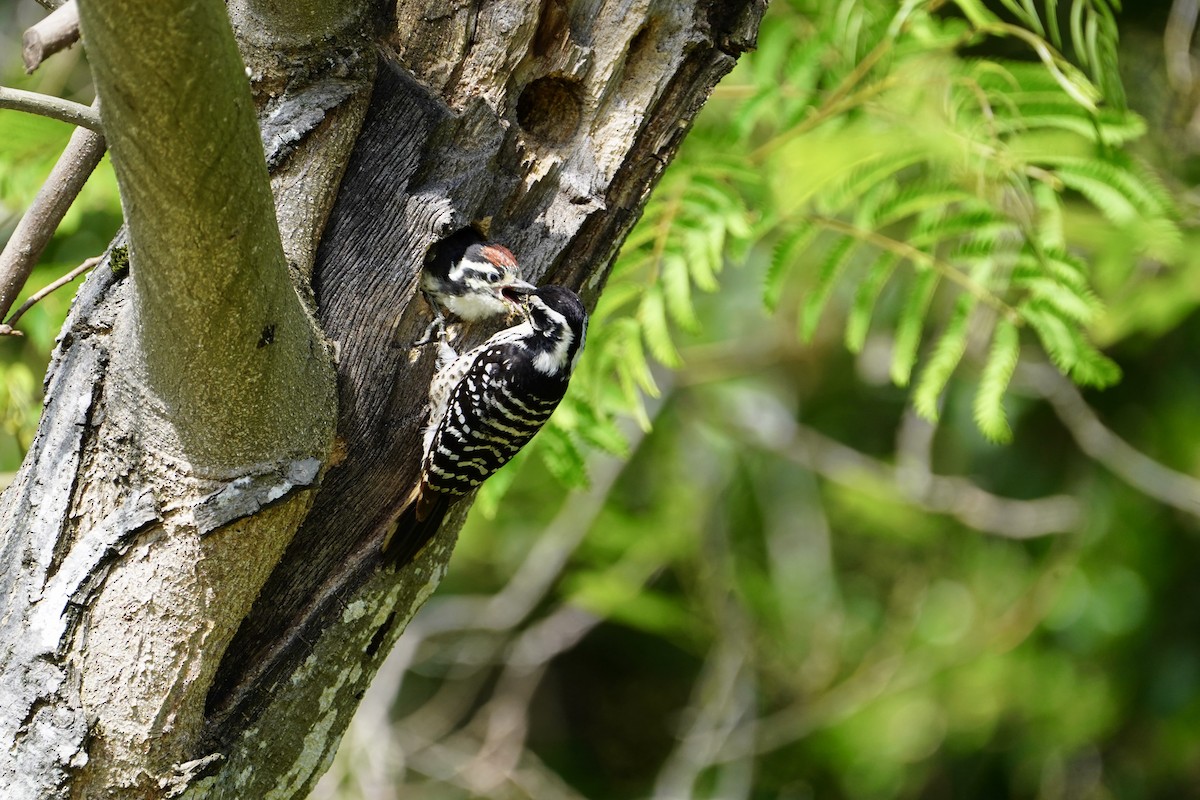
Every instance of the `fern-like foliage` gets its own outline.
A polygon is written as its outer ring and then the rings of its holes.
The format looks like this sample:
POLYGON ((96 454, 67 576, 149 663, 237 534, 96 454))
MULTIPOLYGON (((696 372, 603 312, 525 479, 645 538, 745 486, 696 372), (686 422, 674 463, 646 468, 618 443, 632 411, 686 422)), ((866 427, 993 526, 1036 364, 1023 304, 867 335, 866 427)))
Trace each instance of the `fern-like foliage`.
POLYGON ((764 192, 747 203, 774 214, 759 231, 774 246, 763 301, 772 310, 796 296, 800 336, 811 340, 838 289, 851 288, 844 340, 853 352, 862 348, 873 329, 892 338, 891 379, 910 386, 917 412, 935 421, 945 385, 968 355, 981 363, 974 413, 982 433, 999 442, 1011 437, 1002 402, 1020 353, 1023 330, 1077 383, 1101 387, 1119 379, 1119 370, 1087 336, 1104 309, 1090 282, 1086 242, 1067 241, 1063 208, 1081 203, 1143 239, 1141 250, 1162 255, 1178 244, 1176 213, 1168 193, 1121 148, 1144 131, 1143 121, 1126 109, 1116 70, 1116 2, 1076 0, 1064 9, 1054 0, 1002 0, 1003 16, 976 1, 891 3, 794 2, 762 36, 762 49, 737 76, 751 96, 734 117, 737 133, 753 146, 751 158, 765 178, 764 192), (979 56, 997 36, 1012 39, 1028 48, 1027 62, 979 56), (796 37, 809 37, 801 48, 788 45, 796 37))
POLYGON ((623 452, 613 415, 629 413, 648 426, 642 397, 657 393, 651 361, 675 368, 682 362, 676 339, 698 328, 694 292, 716 290, 724 267, 769 253, 762 299, 767 312, 796 316, 798 336, 810 340, 828 329, 826 317, 844 315, 844 345, 857 353, 872 336, 891 340, 891 380, 910 389, 915 409, 935 421, 947 382, 968 363, 978 379, 973 413, 981 433, 998 442, 1012 437, 1003 401, 1021 354, 1035 344, 1080 385, 1105 386, 1119 379, 1119 371, 1088 336, 1105 311, 1089 275, 1089 242, 1070 240, 1067 212, 1101 215, 1113 226, 1125 228, 1141 254, 1166 260, 1177 250, 1181 237, 1171 196, 1125 149, 1146 127, 1125 105, 1116 62, 1118 0, 904 0, 781 0, 771 6, 757 45, 720 88, 653 196, 621 253, 593 319, 589 345, 564 407, 541 437, 548 467, 572 484, 583 480, 583 445, 623 452), (998 42, 1027 55, 1021 60, 991 56, 998 42))

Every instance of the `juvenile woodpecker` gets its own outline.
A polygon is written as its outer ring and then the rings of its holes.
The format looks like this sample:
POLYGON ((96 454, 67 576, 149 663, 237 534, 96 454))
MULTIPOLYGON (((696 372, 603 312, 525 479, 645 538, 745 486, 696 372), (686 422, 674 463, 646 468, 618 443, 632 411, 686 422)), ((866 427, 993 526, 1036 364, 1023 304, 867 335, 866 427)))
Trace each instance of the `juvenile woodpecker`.
POLYGON ((448 237, 433 248, 421 274, 420 286, 436 317, 420 343, 431 342, 436 332, 445 326, 445 312, 466 323, 511 314, 517 310, 521 296, 536 288, 518 277, 516 260, 512 252, 502 245, 488 241, 473 228, 465 228, 448 237))
POLYGON ((563 287, 545 286, 528 294, 520 309, 525 321, 497 333, 481 345, 458 357, 443 340, 439 354, 439 369, 430 388, 430 421, 425 433, 423 462, 419 482, 396 527, 404 541, 385 541, 385 558, 399 566, 410 560, 435 533, 448 507, 470 492, 511 459, 544 424, 563 397, 585 341, 588 318, 585 309, 575 293, 563 287))

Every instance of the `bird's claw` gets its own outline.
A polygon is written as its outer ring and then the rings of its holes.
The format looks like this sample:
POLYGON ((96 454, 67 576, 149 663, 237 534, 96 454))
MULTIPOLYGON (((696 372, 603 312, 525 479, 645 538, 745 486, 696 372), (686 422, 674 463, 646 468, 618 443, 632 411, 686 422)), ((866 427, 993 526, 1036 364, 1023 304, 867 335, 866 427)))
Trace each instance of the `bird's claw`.
POLYGON ((434 316, 420 338, 413 343, 412 347, 416 348, 437 342, 443 342, 447 336, 447 327, 444 315, 438 307, 426 293, 425 300, 433 311, 434 316))

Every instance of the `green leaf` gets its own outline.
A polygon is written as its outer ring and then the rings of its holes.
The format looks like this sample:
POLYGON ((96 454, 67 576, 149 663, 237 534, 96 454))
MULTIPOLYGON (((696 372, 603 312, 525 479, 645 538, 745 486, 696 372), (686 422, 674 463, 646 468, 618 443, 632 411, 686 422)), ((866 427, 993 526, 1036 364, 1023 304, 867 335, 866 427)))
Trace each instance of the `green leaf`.
POLYGON ((897 325, 893 348, 893 354, 890 372, 891 378, 897 386, 907 386, 915 362, 927 311, 939 280, 938 274, 932 270, 922 270, 917 276, 905 300, 897 325))
POLYGON ((600 413, 595 409, 589 406, 583 409, 581 415, 583 422, 577 429, 579 436, 588 444, 602 451, 621 458, 627 458, 629 454, 629 443, 616 424, 612 415, 600 413))
POLYGON ((900 189, 898 183, 893 177, 888 177, 875 186, 871 187, 860 197, 855 205, 852 217, 852 223, 856 228, 869 229, 881 227, 876 221, 879 216, 879 209, 890 204, 900 189))
POLYGON ((1079 329, 1065 320, 1055 308, 1043 300, 1038 299, 1022 304, 1018 310, 1037 333, 1047 353, 1063 373, 1070 375, 1078 384, 1100 388, 1111 385, 1119 380, 1121 373, 1119 367, 1088 342, 1079 329))
POLYGON ((625 373, 631 376, 634 385, 643 392, 651 396, 657 397, 659 393, 658 387, 653 377, 642 343, 641 333, 635 326, 626 340, 623 354, 619 363, 625 373))
POLYGON ((539 445, 539 451, 548 470, 560 483, 571 488, 586 488, 588 484, 586 461, 581 451, 567 432, 551 424, 546 426, 536 435, 539 445))
POLYGON ((1019 330, 1011 321, 1003 319, 996 324, 989 353, 980 377, 979 385, 974 398, 973 411, 976 424, 985 437, 996 443, 1009 443, 1013 436, 1003 405, 1003 399, 1019 359, 1019 330))
POLYGON ((724 240, 724 230, 714 226, 714 228, 697 231, 688 231, 684 237, 683 246, 686 266, 692 283, 700 290, 706 292, 714 292, 720 287, 716 275, 721 266, 724 240), (714 230, 717 235, 713 236, 714 230))
POLYGON ((641 325, 644 340, 649 350, 658 361, 667 367, 676 368, 682 365, 682 360, 673 342, 667 318, 665 303, 661 287, 654 286, 647 289, 639 306, 638 319, 641 325))
POLYGON ((899 262, 899 257, 888 251, 879 255, 858 284, 850 313, 848 317, 845 340, 847 348, 854 353, 860 353, 866 340, 875 305, 879 295, 899 262))
POLYGON ((1061 315, 1082 325, 1086 325, 1095 319, 1099 306, 1099 301, 1091 291, 1081 292, 1072 290, 1069 286, 1045 277, 1013 279, 1013 286, 1027 290, 1041 301, 1050 305, 1061 315))
POLYGON ((1119 224, 1126 223, 1139 216, 1161 217, 1172 213, 1160 188, 1144 176, 1121 166, 1096 159, 1050 155, 1038 160, 1055 167, 1055 174, 1065 185, 1081 193, 1111 220, 1119 224))
POLYGON ((906 187, 878 207, 869 224, 873 227, 878 228, 893 224, 907 217, 938 208, 948 207, 956 203, 975 199, 959 187, 941 182, 922 182, 906 187))
POLYGON ((1032 194, 1038 213, 1036 225, 1037 235, 1037 244, 1045 251, 1063 252, 1065 247, 1063 212, 1059 194, 1042 182, 1034 185, 1032 194))
POLYGON ((994 210, 978 208, 946 214, 943 218, 923 220, 921 225, 916 228, 908 240, 911 245, 930 252, 938 243, 962 237, 978 241, 994 241, 1004 235, 1016 231, 1012 221, 997 214, 994 210))
POLYGON ((1086 265, 1081 260, 1057 247, 1045 247, 1035 254, 1031 248, 1022 253, 1017 262, 1018 268, 1026 271, 1030 275, 1046 275, 1061 283, 1082 293, 1088 291, 1088 282, 1086 265))
POLYGON ((799 223, 781 239, 774 249, 766 277, 763 294, 763 301, 768 311, 773 313, 776 309, 783 290, 784 285, 792 267, 802 253, 809 248, 816 237, 818 230, 814 224, 806 220, 799 223))
POLYGON ((642 392, 656 398, 659 392, 648 364, 643 346, 641 329, 636 320, 625 318, 613 322, 606 332, 610 337, 611 364, 625 403, 625 410, 633 415, 643 430, 649 430, 651 424, 642 399, 642 392))
POLYGON ((1045 18, 1048 30, 1046 35, 1052 45, 1057 49, 1062 50, 1062 38, 1058 19, 1057 0, 1046 0, 1045 5, 1045 18))
POLYGON ((974 295, 964 294, 958 298, 953 312, 944 330, 937 341, 932 355, 925 364, 913 393, 913 404, 919 415, 932 422, 936 422, 939 416, 938 401, 950 377, 958 365, 966 349, 971 315, 977 301, 974 295))
POLYGON ((1082 349, 1080 356, 1073 365, 1070 374, 1073 380, 1080 385, 1098 388, 1105 388, 1113 385, 1120 381, 1122 373, 1119 366, 1113 361, 1090 345, 1082 349))
POLYGON ((1090 140, 1096 139, 1098 134, 1103 141, 1111 145, 1135 139, 1145 134, 1146 124, 1142 118, 1130 112, 1116 113, 1102 109, 1095 113, 1088 111, 1069 98, 1059 95, 1038 98, 1039 102, 1030 102, 1034 95, 1006 95, 1007 103, 999 107, 1011 109, 1006 113, 998 113, 995 118, 995 130, 1001 134, 1038 130, 1063 130, 1090 140))
POLYGON ((661 263, 661 285, 668 312, 672 321, 682 329, 691 333, 700 331, 700 324, 692 304, 690 276, 687 260, 681 253, 665 253, 661 263))
POLYGON ((1024 7, 1018 6, 1014 0, 1000 0, 1001 4, 1005 6, 1020 22, 1023 26, 1032 30, 1041 36, 1045 36, 1045 31, 1035 10, 1031 8, 1027 0, 1024 0, 1024 7))
POLYGON ((838 276, 843 269, 847 261, 859 244, 858 240, 850 237, 843 237, 834 244, 823 263, 818 275, 818 282, 807 294, 803 307, 800 330, 801 339, 806 342, 811 340, 815 332, 822 313, 838 276))
POLYGON ((633 281, 611 281, 604 291, 591 318, 591 324, 597 328, 607 324, 609 320, 622 318, 634 308, 642 296, 643 288, 641 284, 633 281))
POLYGON ((825 215, 835 215, 847 208, 856 205, 870 191, 881 185, 890 177, 924 160, 928 155, 919 149, 907 150, 892 153, 886 152, 871 157, 854 167, 842 178, 836 181, 818 197, 817 210, 825 215))

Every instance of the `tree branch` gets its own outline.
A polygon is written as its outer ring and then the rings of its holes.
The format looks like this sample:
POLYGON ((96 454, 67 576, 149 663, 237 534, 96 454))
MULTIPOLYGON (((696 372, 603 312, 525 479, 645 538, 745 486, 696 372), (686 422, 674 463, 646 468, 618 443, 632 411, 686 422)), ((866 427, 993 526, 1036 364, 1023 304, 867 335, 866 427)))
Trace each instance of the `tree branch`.
POLYGON ((75 0, 69 0, 43 19, 25 31, 22 38, 22 55, 27 74, 31 74, 47 58, 56 53, 73 45, 79 38, 79 22, 78 11, 75 0))
POLYGON ((7 314, 66 212, 103 156, 106 140, 100 135, 83 127, 74 131, 68 144, 42 188, 12 234, 0 256, 0 317, 7 314))
POLYGON ((1074 529, 1081 518, 1078 500, 1064 495, 1028 500, 1004 498, 985 491, 967 479, 954 476, 927 475, 920 481, 909 481, 901 469, 865 455, 810 428, 797 424, 780 408, 776 414, 759 402, 752 415, 731 413, 727 422, 744 437, 766 451, 803 466, 839 484, 861 488, 864 477, 870 477, 889 487, 907 501, 929 512, 950 515, 973 529, 1007 538, 1026 539, 1074 529))
POLYGON ((1052 366, 1021 364, 1017 374, 1020 382, 1048 401, 1080 449, 1123 481, 1147 496, 1195 517, 1200 517, 1200 480, 1162 465, 1134 448, 1106 427, 1087 403, 1075 385, 1052 366))
POLYGON ((44 116, 86 128, 99 134, 105 133, 100 116, 94 108, 53 96, 5 87, 0 87, 0 109, 11 109, 44 116))
POLYGON ((328 2, 317 0, 231 0, 228 4, 228 14, 242 37, 241 23, 251 23, 258 33, 251 38, 261 41, 269 35, 271 47, 278 49, 281 45, 314 42, 351 31, 359 38, 370 33, 362 24, 367 13, 380 9, 378 4, 361 0, 335 0, 328 2))
POLYGON ((319 337, 291 282, 284 257, 256 117, 242 61, 222 2, 181 0, 147 3, 134 0, 92 0, 79 7, 95 82, 126 216, 138 324, 132 328, 134 358, 144 362, 147 386, 162 402, 159 413, 186 407, 190 413, 164 422, 194 468, 220 474, 251 464, 327 449, 334 422, 333 372, 328 359, 312 357, 319 337))
POLYGON ((102 257, 91 257, 65 275, 54 281, 32 295, 19 307, 9 317, 4 323, 0 324, 0 335, 20 335, 19 331, 14 330, 13 326, 26 311, 46 296, 72 281, 101 262, 102 257))

